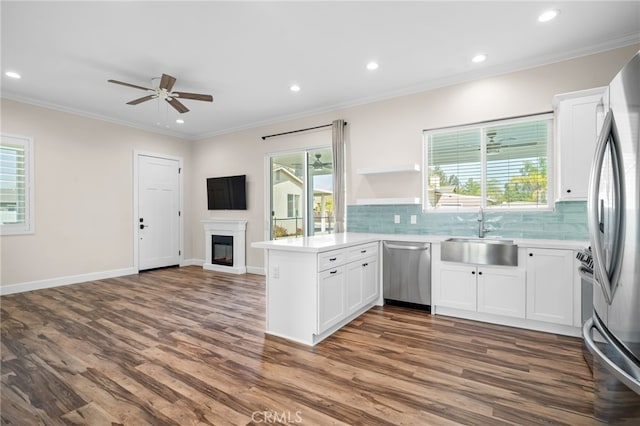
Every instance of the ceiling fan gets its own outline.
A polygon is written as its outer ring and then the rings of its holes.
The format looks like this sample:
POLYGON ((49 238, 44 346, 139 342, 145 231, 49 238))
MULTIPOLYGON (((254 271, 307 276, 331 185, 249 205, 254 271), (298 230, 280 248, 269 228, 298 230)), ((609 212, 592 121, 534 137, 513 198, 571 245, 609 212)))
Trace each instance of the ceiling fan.
POLYGON ((324 162, 320 161, 322 154, 318 153, 316 155, 315 153, 316 160, 311 164, 309 165, 315 170, 321 170, 325 168, 329 168, 333 165, 332 164, 331 162, 324 162))
POLYGON ((509 143, 503 143, 506 142, 516 140, 516 137, 510 137, 499 139, 498 141, 494 141, 494 137, 496 136, 496 131, 492 132, 487 133, 488 140, 486 144, 486 149, 488 154, 499 153, 501 148, 512 148, 525 146, 536 145, 536 142, 509 143))
POLYGON ((115 80, 110 79, 108 82, 122 85, 146 91, 151 93, 146 96, 127 102, 128 105, 136 105, 149 100, 158 98, 163 99, 181 114, 189 111, 190 110, 177 99, 186 99, 212 102, 214 98, 210 95, 174 91, 171 91, 177 79, 167 74, 162 74, 158 87, 153 88, 149 88, 115 80))

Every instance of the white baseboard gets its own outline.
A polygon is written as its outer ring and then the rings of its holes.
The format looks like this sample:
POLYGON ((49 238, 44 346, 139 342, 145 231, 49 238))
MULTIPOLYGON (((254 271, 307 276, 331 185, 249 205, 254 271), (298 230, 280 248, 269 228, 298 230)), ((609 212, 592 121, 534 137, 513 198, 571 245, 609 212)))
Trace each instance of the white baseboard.
POLYGON ((200 259, 186 259, 180 264, 181 268, 183 266, 203 266, 204 264, 204 260, 200 259))
POLYGON ((264 267, 261 267, 247 266, 247 273, 261 275, 266 275, 266 271, 264 267))
POLYGON ((103 279, 112 278, 128 275, 136 274, 139 272, 133 268, 125 268, 121 269, 113 270, 91 273, 69 276, 33 281, 0 286, 0 295, 5 295, 43 289, 74 284, 103 279))

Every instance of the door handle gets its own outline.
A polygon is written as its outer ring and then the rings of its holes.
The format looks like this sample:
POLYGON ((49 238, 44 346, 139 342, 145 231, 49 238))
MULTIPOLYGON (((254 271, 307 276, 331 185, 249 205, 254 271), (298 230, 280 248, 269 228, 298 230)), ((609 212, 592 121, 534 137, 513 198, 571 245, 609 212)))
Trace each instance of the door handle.
POLYGON ((139 227, 141 230, 144 229, 146 228, 144 227, 148 227, 148 225, 140 224, 139 227))

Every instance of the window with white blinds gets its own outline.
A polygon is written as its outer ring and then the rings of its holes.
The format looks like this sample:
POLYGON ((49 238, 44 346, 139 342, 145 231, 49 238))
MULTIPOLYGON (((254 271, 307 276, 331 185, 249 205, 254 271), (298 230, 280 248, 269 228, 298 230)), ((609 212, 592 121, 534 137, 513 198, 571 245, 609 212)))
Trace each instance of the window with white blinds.
POLYGON ((425 210, 436 211, 491 209, 538 209, 550 207, 549 191, 553 186, 550 181, 552 174, 549 169, 549 154, 552 142, 552 113, 514 119, 500 120, 474 125, 424 131, 424 143, 426 179, 423 183, 423 197, 425 210))
POLYGON ((0 148, 0 235, 28 234, 33 232, 33 172, 32 168, 33 148, 33 141, 29 138, 2 134, 0 148))

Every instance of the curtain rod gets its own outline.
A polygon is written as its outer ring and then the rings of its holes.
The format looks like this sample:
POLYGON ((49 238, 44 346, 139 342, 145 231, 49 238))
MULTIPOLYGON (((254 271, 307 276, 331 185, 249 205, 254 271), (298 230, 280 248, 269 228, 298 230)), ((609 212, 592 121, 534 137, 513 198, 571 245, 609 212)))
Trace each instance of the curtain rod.
MULTIPOLYGON (((262 140, 266 140, 268 138, 284 135, 301 132, 318 129, 321 128, 330 127, 334 124, 325 124, 327 125, 322 125, 308 128, 290 131, 281 133, 263 136, 262 135, 262 140)), ((347 125, 347 122, 344 122, 344 125, 347 125)))

